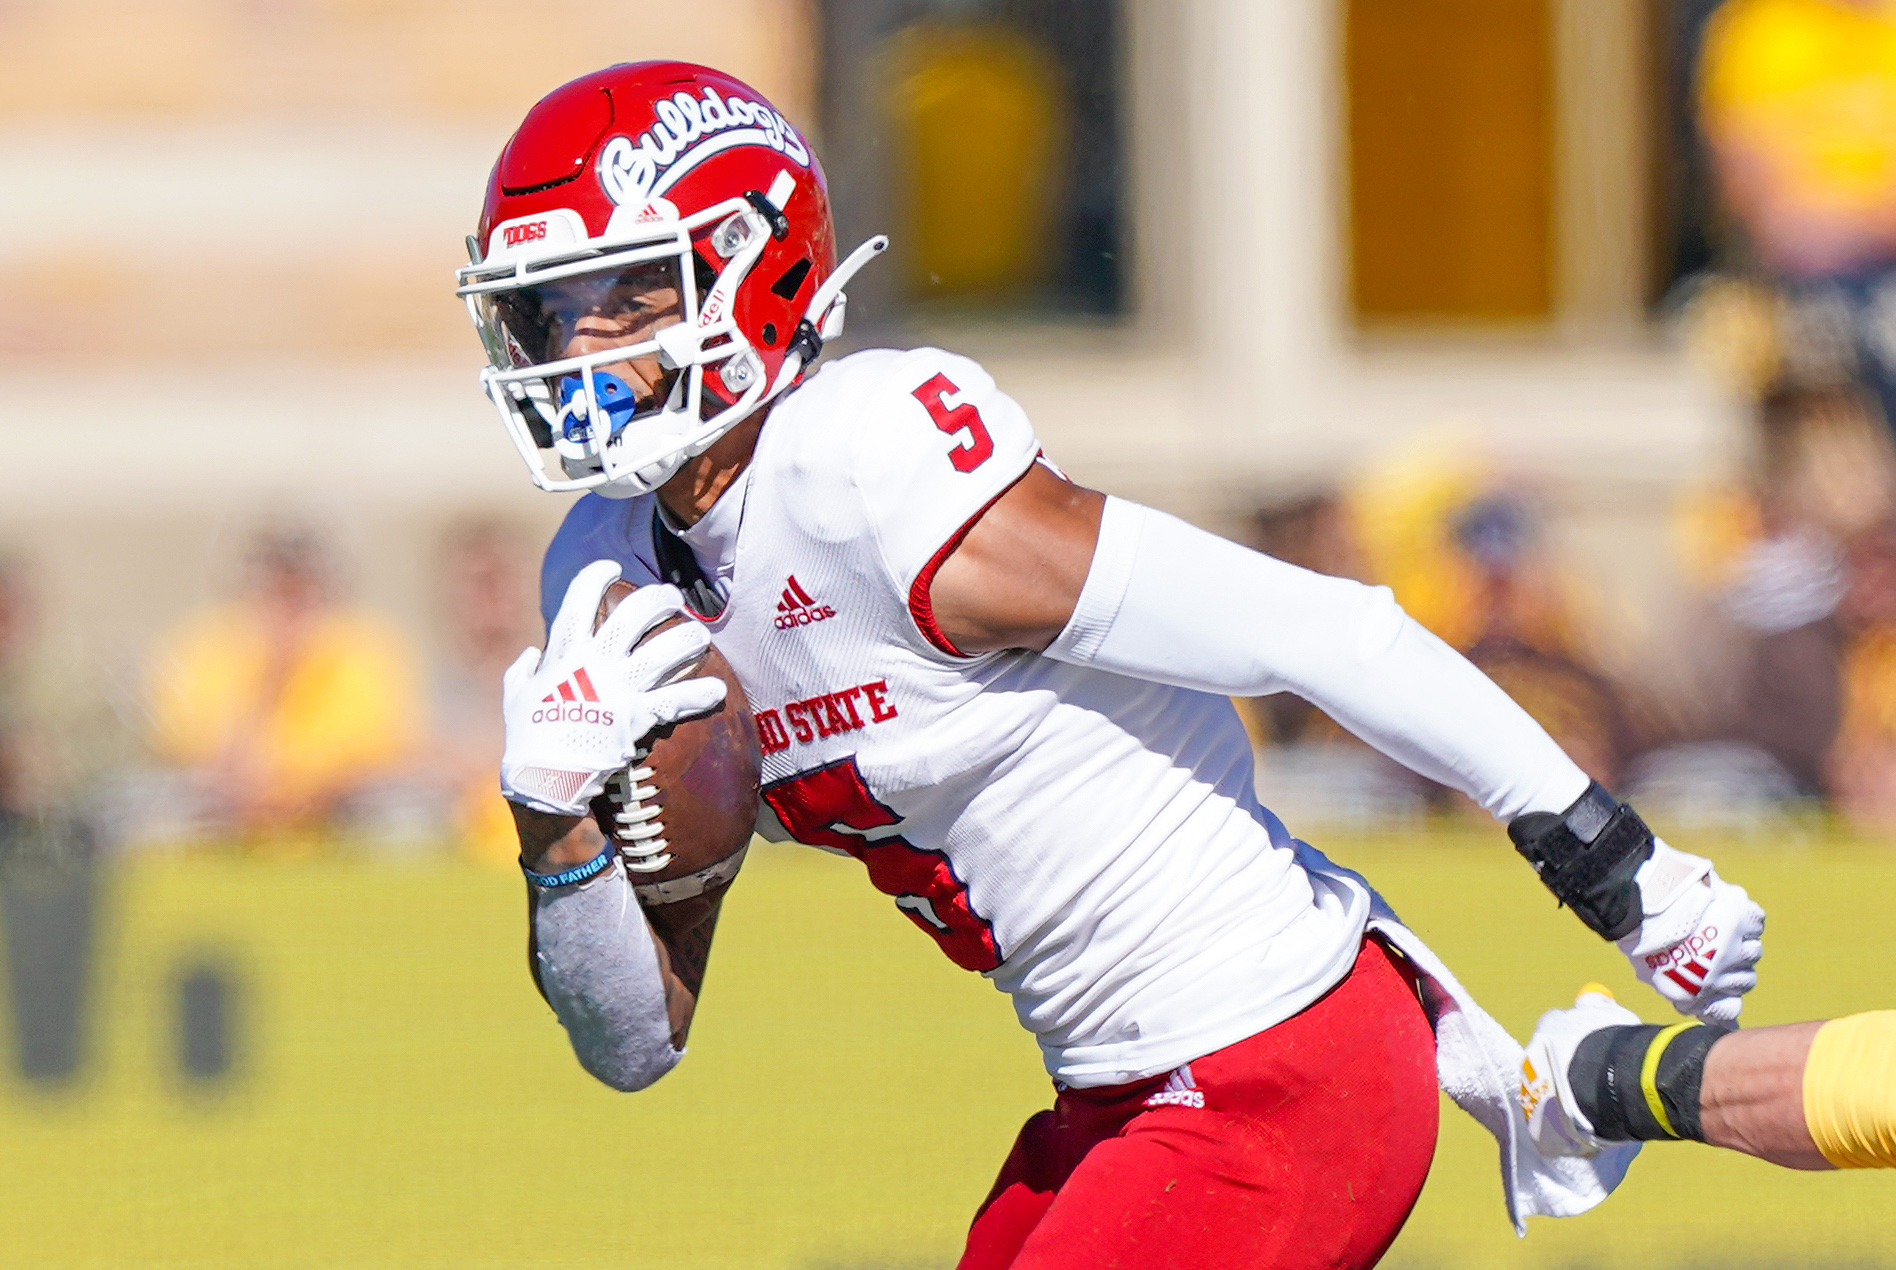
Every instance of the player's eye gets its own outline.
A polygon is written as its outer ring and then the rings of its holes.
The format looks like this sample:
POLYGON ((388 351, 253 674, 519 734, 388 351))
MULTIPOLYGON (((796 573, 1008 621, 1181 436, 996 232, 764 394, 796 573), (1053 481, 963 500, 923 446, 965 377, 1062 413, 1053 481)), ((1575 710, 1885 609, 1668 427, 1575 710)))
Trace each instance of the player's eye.
POLYGON ((668 274, 656 274, 648 267, 640 267, 620 275, 600 301, 597 310, 600 316, 613 321, 643 325, 679 310, 679 294, 675 286, 671 285, 668 274))
POLYGON ((638 342, 666 318, 679 315, 682 307, 673 263, 642 263, 620 270, 565 279, 507 293, 493 301, 494 318, 504 331, 511 350, 525 351, 525 361, 556 360, 566 355, 566 346, 584 325, 592 327, 589 333, 624 342, 638 342))

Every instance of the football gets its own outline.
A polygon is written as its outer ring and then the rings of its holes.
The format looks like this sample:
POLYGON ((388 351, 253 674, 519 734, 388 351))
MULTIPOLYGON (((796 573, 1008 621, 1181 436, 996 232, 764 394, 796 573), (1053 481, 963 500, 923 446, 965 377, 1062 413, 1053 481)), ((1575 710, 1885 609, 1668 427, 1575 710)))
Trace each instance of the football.
MULTIPOLYGON (((594 818, 609 838, 619 843, 631 879, 646 905, 678 902, 728 882, 753 831, 759 803, 760 753, 755 726, 742 685, 730 665, 713 645, 697 663, 678 672, 675 679, 707 674, 722 678, 728 688, 725 702, 714 712, 658 729, 652 736, 648 757, 632 772, 650 771, 642 779, 615 778, 593 805, 594 818)), ((606 589, 593 621, 594 630, 635 587, 619 579, 606 589)))

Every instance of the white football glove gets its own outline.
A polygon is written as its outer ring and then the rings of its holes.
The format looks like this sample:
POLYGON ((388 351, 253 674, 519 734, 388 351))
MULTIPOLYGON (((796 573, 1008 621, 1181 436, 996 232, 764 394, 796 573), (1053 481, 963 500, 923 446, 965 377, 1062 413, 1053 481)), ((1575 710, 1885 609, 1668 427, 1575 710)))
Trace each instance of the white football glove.
POLYGON ((527 648, 504 675, 505 748, 501 768, 501 790, 508 799, 549 814, 583 815, 613 773, 625 769, 638 753, 641 741, 655 728, 714 710, 725 698, 725 683, 714 675, 667 682, 676 672, 694 663, 710 645, 708 631, 685 612, 680 591, 669 585, 644 585, 625 598, 594 633, 592 623, 606 587, 621 574, 617 563, 597 560, 573 579, 549 630, 545 652, 527 648), (647 638, 648 631, 676 615, 689 619, 647 638))
POLYGON ((1590 1157, 1617 1145, 1597 1138, 1572 1089, 1570 1067, 1582 1039, 1603 1027, 1641 1024, 1639 1017, 1615 1002, 1610 990, 1596 983, 1583 986, 1573 1008, 1543 1013, 1525 1049, 1519 1097, 1532 1141, 1542 1155, 1551 1157, 1574 1156, 1590 1157))
POLYGON ((1617 942, 1640 980, 1650 985, 1682 1014, 1691 1014, 1708 1023, 1735 1027, 1745 993, 1757 984, 1755 966, 1761 956, 1765 913, 1742 888, 1719 879, 1710 861, 1675 850, 1656 839, 1652 856, 1641 865, 1635 877, 1641 895, 1643 915, 1641 926, 1617 942))

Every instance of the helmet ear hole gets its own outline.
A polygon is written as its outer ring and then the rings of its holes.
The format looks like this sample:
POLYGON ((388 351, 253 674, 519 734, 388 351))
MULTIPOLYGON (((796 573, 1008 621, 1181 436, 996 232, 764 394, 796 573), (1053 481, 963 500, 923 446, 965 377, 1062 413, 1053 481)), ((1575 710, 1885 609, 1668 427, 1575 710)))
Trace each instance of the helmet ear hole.
POLYGON ((718 272, 698 251, 692 251, 692 255, 694 278, 699 299, 702 300, 716 284, 718 272))
POLYGON ((761 332, 764 344, 768 347, 776 347, 778 333, 775 324, 767 322, 763 326, 761 332))
POLYGON ((536 446, 541 450, 553 448, 553 439, 551 429, 547 422, 530 405, 520 411, 521 415, 536 446))
POLYGON ((812 261, 806 256, 790 266, 771 286, 771 292, 786 301, 793 301, 800 290, 812 267, 812 261))

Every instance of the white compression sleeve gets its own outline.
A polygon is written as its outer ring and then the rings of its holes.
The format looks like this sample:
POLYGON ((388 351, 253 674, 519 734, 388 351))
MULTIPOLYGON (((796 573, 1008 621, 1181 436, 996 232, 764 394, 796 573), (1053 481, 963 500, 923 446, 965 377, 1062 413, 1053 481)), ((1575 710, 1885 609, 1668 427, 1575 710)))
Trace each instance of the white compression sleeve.
POLYGON ((616 865, 581 884, 534 890, 532 914, 539 979, 583 1069, 607 1085, 627 1093, 647 1087, 676 1065, 683 1053, 673 1047, 662 979, 652 935, 624 872, 616 865))
POLYGON ((1462 792, 1503 821, 1529 811, 1562 812, 1586 790, 1590 781, 1534 720, 1473 665, 1405 614, 1387 589, 1318 574, 1244 548, 1149 508, 1109 497, 1104 510, 1094 559, 1074 614, 1045 656, 1177 686, 1242 697, 1290 691, 1314 703, 1349 731, 1420 774, 1462 792))

